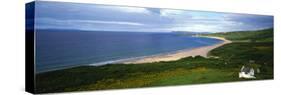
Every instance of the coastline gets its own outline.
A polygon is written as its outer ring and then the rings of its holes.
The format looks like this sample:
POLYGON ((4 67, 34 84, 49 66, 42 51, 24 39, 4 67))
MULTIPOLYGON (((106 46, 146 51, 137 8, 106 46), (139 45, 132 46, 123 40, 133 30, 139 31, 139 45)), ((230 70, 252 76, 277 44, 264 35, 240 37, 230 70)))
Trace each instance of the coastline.
POLYGON ((213 45, 208 46, 204 46, 196 48, 190 49, 185 49, 172 52, 164 53, 153 55, 137 57, 135 57, 124 59, 114 60, 102 62, 89 64, 85 64, 73 66, 64 67, 56 69, 45 70, 43 71, 37 72, 38 74, 41 73, 52 71, 60 70, 62 69, 71 68, 79 66, 101 66, 109 64, 137 64, 150 63, 164 61, 175 61, 180 59, 183 58, 193 56, 191 57, 198 56, 207 57, 208 52, 216 48, 226 44, 231 43, 231 41, 227 40, 226 39, 221 37, 207 36, 195 36, 198 37, 204 37, 216 39, 218 39, 224 41, 213 45))
POLYGON ((216 39, 222 40, 223 42, 209 46, 207 46, 191 49, 181 50, 171 53, 163 54, 148 56, 141 58, 140 58, 129 60, 124 61, 121 63, 126 64, 135 64, 150 63, 164 61, 172 61, 179 60, 179 59, 192 56, 192 57, 197 56, 207 57, 207 54, 212 50, 219 47, 224 45, 227 44, 232 43, 232 41, 226 39, 221 37, 207 36, 197 36, 200 37, 204 37, 216 39))

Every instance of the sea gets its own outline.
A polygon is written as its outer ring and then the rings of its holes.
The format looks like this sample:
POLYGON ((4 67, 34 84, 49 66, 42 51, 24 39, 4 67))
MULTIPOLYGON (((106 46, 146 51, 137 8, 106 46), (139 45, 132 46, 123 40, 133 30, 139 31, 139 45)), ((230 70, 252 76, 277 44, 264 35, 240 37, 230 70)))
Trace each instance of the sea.
POLYGON ((216 44, 222 42, 222 40, 214 39, 213 38, 195 37, 178 33, 170 32, 152 32, 116 31, 93 31, 71 30, 47 29, 42 30, 36 30, 36 39, 35 43, 36 47, 35 54, 36 73, 38 73, 56 70, 74 67, 87 65, 98 66, 108 64, 114 64, 124 60, 147 56, 178 51, 178 50, 191 49, 216 44))

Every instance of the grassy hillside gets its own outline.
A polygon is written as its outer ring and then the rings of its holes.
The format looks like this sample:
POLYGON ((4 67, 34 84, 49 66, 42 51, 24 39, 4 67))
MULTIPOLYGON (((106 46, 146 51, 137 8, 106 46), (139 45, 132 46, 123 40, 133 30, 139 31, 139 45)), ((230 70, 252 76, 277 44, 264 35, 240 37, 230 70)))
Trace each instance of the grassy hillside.
POLYGON ((235 41, 251 41, 264 42, 268 42, 273 41, 273 29, 271 28, 272 29, 268 29, 253 31, 245 31, 229 32, 222 33, 206 34, 201 34, 203 35, 210 36, 214 36, 223 37, 230 40, 235 41))
POLYGON ((113 64, 102 66, 94 67, 96 66, 85 66, 37 74, 36 79, 36 92, 39 93, 55 92, 74 91, 95 90, 114 89, 127 88, 146 87, 159 86, 182 85, 188 84, 209 83, 219 82, 242 81, 252 80, 273 79, 273 44, 272 40, 265 40, 273 37, 267 36, 262 36, 259 34, 272 34, 270 30, 254 31, 258 33, 250 32, 245 32, 241 33, 235 32, 227 33, 223 34, 223 33, 212 34, 212 36, 220 36, 235 41, 240 41, 229 44, 223 46, 215 49, 211 51, 208 55, 211 56, 215 56, 216 57, 204 58, 199 56, 193 57, 189 57, 181 59, 176 61, 164 62, 160 62, 145 64, 113 64), (259 68, 261 72, 256 74, 257 79, 242 79, 238 78, 238 73, 243 65, 247 65, 249 61, 253 62, 252 67, 259 68), (241 41, 244 40, 248 40, 251 39, 255 39, 255 42, 251 41, 241 41), (238 34, 245 34, 242 36, 238 38, 238 34), (258 36, 259 38, 252 36, 258 36))

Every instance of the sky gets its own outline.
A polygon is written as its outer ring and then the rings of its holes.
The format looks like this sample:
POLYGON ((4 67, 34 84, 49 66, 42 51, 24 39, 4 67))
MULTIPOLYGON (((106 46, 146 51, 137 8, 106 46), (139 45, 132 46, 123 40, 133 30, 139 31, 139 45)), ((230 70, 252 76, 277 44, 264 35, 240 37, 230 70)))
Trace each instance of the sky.
POLYGON ((36 6, 35 25, 37 29, 68 29, 87 30, 94 31, 98 30, 107 31, 117 31, 140 32, 164 32, 179 31, 202 32, 225 32, 232 31, 255 30, 269 28, 273 28, 273 16, 259 15, 242 14, 226 13, 213 12, 199 11, 181 10, 169 9, 147 8, 136 7, 118 6, 98 5, 94 4, 90 4, 57 2, 37 1, 36 6))

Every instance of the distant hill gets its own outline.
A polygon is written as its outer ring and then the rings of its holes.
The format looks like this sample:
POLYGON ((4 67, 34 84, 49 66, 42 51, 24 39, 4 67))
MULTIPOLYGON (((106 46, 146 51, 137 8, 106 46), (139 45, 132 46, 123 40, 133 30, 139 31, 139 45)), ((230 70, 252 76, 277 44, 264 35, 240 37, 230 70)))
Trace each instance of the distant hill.
POLYGON ((193 35, 206 34, 210 34, 212 32, 198 32, 184 31, 173 31, 171 32, 176 33, 186 35, 193 35))
POLYGON ((273 28, 269 28, 271 29, 267 29, 252 31, 245 31, 229 32, 220 33, 206 34, 201 34, 204 36, 214 36, 223 37, 229 40, 238 41, 250 41, 267 42, 272 42, 273 40, 273 28))

